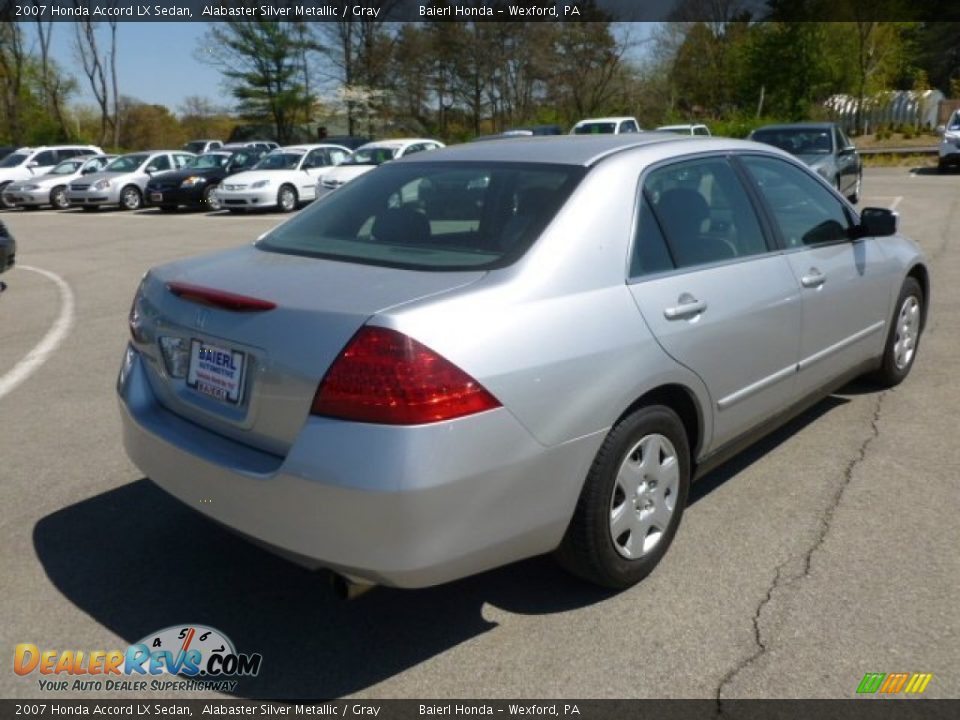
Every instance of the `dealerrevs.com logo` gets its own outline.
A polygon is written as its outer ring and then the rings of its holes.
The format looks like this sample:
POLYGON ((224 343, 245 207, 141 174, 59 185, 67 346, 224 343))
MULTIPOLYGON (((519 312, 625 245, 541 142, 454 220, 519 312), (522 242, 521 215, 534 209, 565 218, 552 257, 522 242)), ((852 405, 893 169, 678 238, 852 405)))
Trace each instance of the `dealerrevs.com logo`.
POLYGON ((71 650, 43 649, 32 643, 17 644, 14 653, 14 672, 21 676, 37 676, 39 689, 43 691, 79 691, 214 690, 230 692, 235 689, 240 677, 255 677, 260 671, 263 656, 258 653, 238 653, 233 643, 224 633, 207 626, 194 624, 169 627, 147 636, 123 650, 71 650))

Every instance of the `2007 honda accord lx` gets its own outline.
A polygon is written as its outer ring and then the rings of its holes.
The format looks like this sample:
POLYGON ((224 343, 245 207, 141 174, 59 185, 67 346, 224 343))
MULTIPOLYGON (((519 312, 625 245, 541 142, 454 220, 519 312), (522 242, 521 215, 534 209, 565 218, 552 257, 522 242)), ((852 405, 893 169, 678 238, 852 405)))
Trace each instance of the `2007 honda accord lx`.
POLYGON ((931 279, 915 243, 897 234, 897 217, 885 208, 857 211, 830 186, 784 152, 752 142, 650 133, 630 136, 535 138, 463 145, 389 163, 338 190, 248 246, 157 267, 145 275, 130 312, 131 334, 118 382, 127 453, 152 481, 200 512, 288 556, 358 582, 414 587, 436 584, 552 550, 572 572, 607 587, 626 588, 653 570, 676 534, 692 479, 840 384, 866 372, 888 387, 903 380, 912 367, 929 303, 931 279))

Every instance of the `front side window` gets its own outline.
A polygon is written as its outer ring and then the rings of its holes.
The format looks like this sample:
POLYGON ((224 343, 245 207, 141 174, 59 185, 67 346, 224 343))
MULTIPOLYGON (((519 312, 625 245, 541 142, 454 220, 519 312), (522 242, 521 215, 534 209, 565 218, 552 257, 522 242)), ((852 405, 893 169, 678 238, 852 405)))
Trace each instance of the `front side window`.
POLYGON ((171 166, 168 156, 164 155, 155 156, 149 165, 147 169, 153 171, 162 171, 169 170, 171 166))
POLYGON ((266 236, 257 246, 265 250, 391 267, 431 270, 463 270, 499 268, 514 261, 529 248, 566 200, 586 170, 580 167, 518 163, 407 163, 386 165, 376 172, 363 175, 330 194, 266 236))
POLYGON ((651 171, 644 180, 643 191, 664 234, 676 265, 681 268, 741 258, 767 252, 767 244, 751 202, 733 167, 723 158, 706 158, 672 164, 651 171))
POLYGON ((851 219, 841 202, 823 185, 804 170, 780 159, 753 156, 746 156, 741 159, 757 188, 764 198, 774 217, 786 247, 791 248, 848 240, 850 236, 851 219))
POLYGON ((56 151, 49 150, 39 153, 34 159, 38 166, 43 167, 51 166, 57 164, 57 158, 56 151))
POLYGON ((638 128, 636 123, 632 121, 624 121, 621 125, 620 133, 638 133, 638 128))
POLYGON ((191 160, 190 167, 196 169, 211 169, 224 167, 228 160, 228 156, 217 153, 208 153, 200 156, 191 160))

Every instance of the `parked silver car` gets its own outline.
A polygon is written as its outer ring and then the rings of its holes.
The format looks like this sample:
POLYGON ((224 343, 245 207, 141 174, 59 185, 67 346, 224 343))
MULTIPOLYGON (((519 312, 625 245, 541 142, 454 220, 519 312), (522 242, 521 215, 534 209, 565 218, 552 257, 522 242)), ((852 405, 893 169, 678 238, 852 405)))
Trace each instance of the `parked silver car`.
POLYGON ((387 163, 334 192, 247 246, 152 269, 141 282, 130 315, 131 338, 118 379, 126 452, 148 477, 191 507, 306 564, 330 568, 353 582, 424 587, 553 550, 572 572, 607 587, 626 588, 651 572, 675 536, 692 480, 838 385, 866 372, 886 386, 902 382, 914 362, 930 296, 929 272, 917 245, 896 233, 897 217, 886 209, 855 210, 834 188, 793 157, 767 145, 727 139, 631 134, 466 144, 387 163))
POLYGON ((857 203, 862 193, 863 164, 855 146, 839 125, 832 122, 805 122, 789 124, 764 126, 751 132, 748 139, 773 145, 798 157, 824 178, 853 203, 857 203))
POLYGON ((117 156, 109 155, 95 155, 93 156, 79 156, 60 162, 47 173, 31 179, 7 185, 3 190, 3 203, 9 206, 21 207, 33 209, 48 205, 56 209, 65 209, 70 206, 67 197, 67 187, 70 182, 100 171, 117 156))
POLYGON ((90 211, 109 205, 116 205, 125 210, 135 210, 143 206, 143 195, 147 183, 151 177, 185 167, 196 157, 192 153, 160 150, 131 153, 118 157, 108 164, 101 172, 83 177, 70 183, 67 192, 67 200, 71 206, 77 206, 90 211))

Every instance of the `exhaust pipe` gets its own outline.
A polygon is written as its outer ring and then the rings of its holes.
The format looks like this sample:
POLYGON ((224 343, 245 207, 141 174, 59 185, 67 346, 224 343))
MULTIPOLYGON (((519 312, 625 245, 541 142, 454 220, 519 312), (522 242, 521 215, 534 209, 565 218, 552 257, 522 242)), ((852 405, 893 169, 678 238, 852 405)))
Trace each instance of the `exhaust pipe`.
POLYGON ((341 600, 352 600, 359 597, 375 587, 375 585, 366 581, 345 576, 335 573, 331 574, 331 581, 335 595, 341 600))

